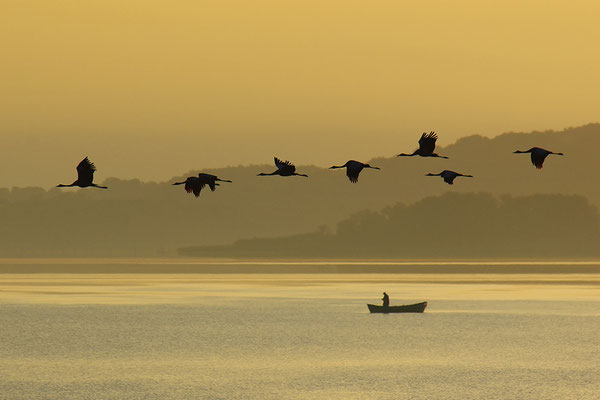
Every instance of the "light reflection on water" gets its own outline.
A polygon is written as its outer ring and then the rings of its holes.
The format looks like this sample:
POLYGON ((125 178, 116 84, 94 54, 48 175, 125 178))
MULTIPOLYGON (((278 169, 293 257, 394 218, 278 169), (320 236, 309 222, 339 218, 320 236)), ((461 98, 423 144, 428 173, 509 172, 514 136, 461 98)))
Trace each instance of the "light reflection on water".
POLYGON ((193 274, 151 275, 133 274, 105 275, 0 275, 0 399, 306 399, 329 398, 352 399, 599 399, 600 353, 598 334, 600 327, 600 279, 596 274, 484 275, 328 275, 227 275, 193 274), (378 303, 384 289, 394 304, 428 300, 430 305, 424 314, 369 315, 365 303, 378 303))

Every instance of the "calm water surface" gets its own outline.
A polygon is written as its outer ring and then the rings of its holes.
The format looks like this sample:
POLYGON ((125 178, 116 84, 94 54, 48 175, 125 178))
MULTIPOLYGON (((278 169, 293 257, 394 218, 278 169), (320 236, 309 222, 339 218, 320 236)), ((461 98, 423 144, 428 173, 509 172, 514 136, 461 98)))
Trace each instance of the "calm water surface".
POLYGON ((595 275, 426 275, 212 275, 206 274, 144 275, 0 274, 0 399, 596 399, 600 398, 600 278, 595 275), (427 312, 419 315, 368 315, 367 302, 378 303, 383 290, 390 294, 392 304, 429 300, 427 312))

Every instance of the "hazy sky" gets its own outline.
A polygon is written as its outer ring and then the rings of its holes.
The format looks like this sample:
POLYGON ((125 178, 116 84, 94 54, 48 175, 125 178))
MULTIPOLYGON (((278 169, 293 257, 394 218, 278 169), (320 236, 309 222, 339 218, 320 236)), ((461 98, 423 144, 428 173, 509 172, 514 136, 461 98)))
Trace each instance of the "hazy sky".
POLYGON ((300 164, 328 164, 414 150, 420 131, 437 130, 442 146, 468 134, 496 135, 509 130, 557 129, 599 121, 600 54, 598 50, 600 3, 593 1, 324 1, 300 0, 196 1, 33 0, 4 2, 0 15, 2 60, 0 64, 0 187, 50 185, 75 180, 75 166, 86 154, 98 165, 97 181, 112 177, 164 180, 192 169, 272 161, 273 154, 300 164))

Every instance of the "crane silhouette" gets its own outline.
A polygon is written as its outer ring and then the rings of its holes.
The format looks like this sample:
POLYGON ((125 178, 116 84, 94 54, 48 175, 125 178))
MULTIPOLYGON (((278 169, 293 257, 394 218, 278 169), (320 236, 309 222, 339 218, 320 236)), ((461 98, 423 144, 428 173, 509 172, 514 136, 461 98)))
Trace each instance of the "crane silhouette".
POLYGON ((425 175, 428 176, 441 176, 446 183, 450 185, 452 185, 455 178, 458 177, 474 177, 471 175, 466 175, 449 170, 445 170, 437 174, 429 173, 425 175))
POLYGON ((283 161, 274 156, 274 162, 277 168, 277 170, 271 173, 260 173, 256 176, 266 176, 277 175, 286 177, 287 176, 299 176, 308 177, 308 175, 296 173, 296 168, 293 164, 288 161, 283 161))
POLYGON ((531 153, 531 161, 534 166, 538 169, 542 169, 544 161, 548 155, 552 154, 557 155, 565 155, 562 153, 556 153, 537 147, 532 147, 531 149, 524 151, 516 150, 514 154, 531 153))
POLYGON ((428 134, 424 131, 419 141, 419 148, 411 154, 402 153, 396 156, 413 156, 417 155, 423 157, 434 157, 443 158, 447 159, 448 157, 439 155, 434 152, 436 141, 438 137, 433 130, 428 134))
POLYGON ((346 173, 351 183, 357 183, 360 172, 365 168, 377 169, 377 170, 381 169, 378 167, 374 167, 364 163, 353 160, 348 160, 344 165, 338 166, 333 166, 328 169, 346 168, 346 173))
POLYGON ((216 186, 220 186, 218 182, 227 182, 231 183, 231 180, 225 180, 221 179, 214 175, 203 173, 199 173, 197 177, 188 177, 185 181, 172 183, 174 185, 178 185, 185 184, 185 190, 189 193, 193 193, 195 197, 199 197, 201 191, 207 184, 212 191, 215 191, 216 186))
POLYGON ((95 166, 86 156, 77 166, 76 168, 78 176, 77 180, 70 184, 59 184, 55 187, 72 187, 77 186, 82 188, 89 187, 94 187, 103 189, 107 189, 107 187, 98 185, 93 182, 93 175, 96 170, 95 166))

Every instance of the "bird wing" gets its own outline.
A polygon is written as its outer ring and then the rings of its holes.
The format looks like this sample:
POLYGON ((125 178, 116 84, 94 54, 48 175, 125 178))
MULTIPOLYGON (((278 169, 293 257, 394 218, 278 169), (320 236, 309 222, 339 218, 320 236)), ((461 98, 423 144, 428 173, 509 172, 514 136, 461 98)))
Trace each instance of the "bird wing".
POLYGON ((274 157, 274 162, 278 169, 282 169, 288 167, 293 167, 295 168, 293 164, 290 162, 286 160, 287 161, 283 161, 279 159, 276 157, 274 157))
POLYGON ((346 174, 349 179, 352 183, 357 183, 359 175, 363 168, 362 164, 358 163, 359 162, 355 162, 353 163, 349 163, 346 168, 347 169, 346 174))
POLYGON ((448 170, 444 170, 441 174, 445 182, 451 185, 453 184, 453 180, 458 176, 461 175, 453 171, 448 170))
POLYGON ((205 180, 216 180, 217 176, 210 174, 204 173, 200 173, 199 172, 198 177, 205 180))
POLYGON ((291 162, 287 161, 283 161, 279 159, 276 157, 274 157, 275 164, 279 170, 281 170, 284 174, 282 175, 290 175, 294 173, 296 169, 296 168, 291 162))
POLYGON ((199 197, 200 192, 205 185, 205 184, 201 183, 199 179, 195 177, 191 177, 186 180, 185 187, 186 192, 190 193, 194 192, 192 193, 197 197, 199 197))
POLYGON ((541 150, 543 151, 532 151, 530 155, 532 164, 538 169, 542 169, 545 158, 549 155, 549 151, 545 151, 541 150))
POLYGON ((185 180, 185 185, 184 187, 187 193, 191 193, 193 190, 194 185, 194 181, 190 178, 189 178, 185 180))
POLYGON ((456 177, 456 175, 447 175, 443 177, 443 178, 445 182, 451 185, 453 184, 453 181, 456 177))
POLYGON ((96 170, 95 166, 86 156, 77 166, 76 168, 78 176, 78 181, 82 183, 91 183, 93 179, 93 175, 96 170))
POLYGON ((206 184, 210 187, 211 191, 215 191, 215 184, 217 177, 214 175, 203 173, 199 173, 198 178, 201 190, 206 184))
POLYGON ((423 133, 419 141, 419 147, 421 151, 425 154, 429 154, 433 153, 438 136, 433 131, 429 133, 423 133))

